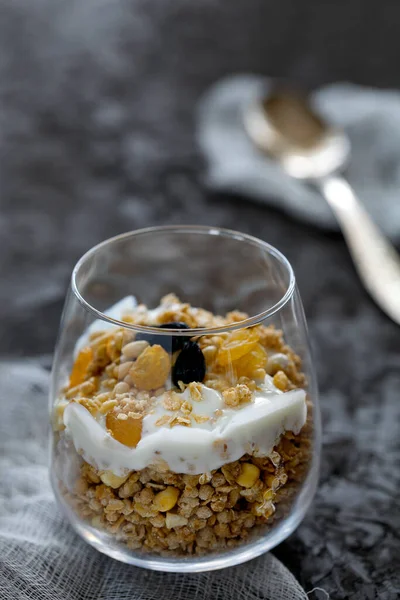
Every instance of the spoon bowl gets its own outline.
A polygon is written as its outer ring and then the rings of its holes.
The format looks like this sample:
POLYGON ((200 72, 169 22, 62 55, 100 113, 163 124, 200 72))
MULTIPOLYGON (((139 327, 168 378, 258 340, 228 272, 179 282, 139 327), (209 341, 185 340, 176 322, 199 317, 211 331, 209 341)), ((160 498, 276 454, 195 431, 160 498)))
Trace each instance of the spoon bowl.
POLYGON ((327 125, 312 109, 304 98, 296 93, 275 91, 262 100, 254 102, 247 109, 244 116, 245 126, 250 137, 259 149, 275 158, 289 175, 298 179, 313 180, 333 174, 343 169, 348 162, 350 155, 350 142, 344 131, 327 125))

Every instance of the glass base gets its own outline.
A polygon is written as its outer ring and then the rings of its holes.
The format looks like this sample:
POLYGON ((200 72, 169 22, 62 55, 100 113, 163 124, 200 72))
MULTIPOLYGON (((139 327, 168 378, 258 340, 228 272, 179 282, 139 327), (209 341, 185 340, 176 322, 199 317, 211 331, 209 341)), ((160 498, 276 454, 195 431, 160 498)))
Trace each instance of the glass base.
POLYGON ((59 493, 57 484, 53 476, 51 481, 54 492, 59 504, 63 509, 68 519, 75 530, 83 539, 100 552, 122 562, 133 565, 153 570, 168 572, 191 573, 215 570, 234 566, 255 558, 271 550, 287 538, 299 525, 305 516, 313 499, 318 481, 319 467, 315 460, 312 468, 291 510, 290 515, 282 519, 282 521, 274 525, 271 531, 233 549, 229 549, 221 553, 210 554, 203 557, 196 556, 171 558, 146 554, 131 550, 113 539, 108 533, 98 530, 78 518, 59 493))

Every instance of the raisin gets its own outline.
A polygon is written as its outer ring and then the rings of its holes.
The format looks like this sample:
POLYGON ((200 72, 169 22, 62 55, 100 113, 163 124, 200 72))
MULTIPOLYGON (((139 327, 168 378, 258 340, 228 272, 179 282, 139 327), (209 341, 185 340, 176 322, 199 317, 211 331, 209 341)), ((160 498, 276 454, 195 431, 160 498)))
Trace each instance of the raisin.
POLYGON ((193 382, 202 382, 205 376, 206 370, 206 365, 204 356, 200 348, 196 342, 188 341, 190 342, 186 342, 181 352, 178 356, 173 369, 173 381, 176 386, 180 380, 181 381, 186 384, 193 382))
MULTIPOLYGON (((135 340, 145 340, 151 345, 157 344, 163 347, 167 352, 172 353, 182 349, 187 339, 185 336, 179 337, 171 336, 170 334, 165 336, 153 334, 142 334, 138 333, 135 340)), ((185 329, 189 329, 189 326, 183 322, 171 322, 160 325, 156 325, 154 326, 163 329, 174 329, 178 330, 185 329)))

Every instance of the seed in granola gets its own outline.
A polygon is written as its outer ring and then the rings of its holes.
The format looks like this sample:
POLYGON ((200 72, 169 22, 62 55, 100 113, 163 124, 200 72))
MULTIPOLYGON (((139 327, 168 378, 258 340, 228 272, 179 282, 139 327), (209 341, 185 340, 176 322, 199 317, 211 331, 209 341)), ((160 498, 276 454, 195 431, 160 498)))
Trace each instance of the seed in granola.
POLYGON ((195 381, 201 383, 204 379, 206 371, 206 365, 204 357, 199 345, 195 342, 190 341, 186 343, 177 359, 173 369, 173 381, 176 387, 181 380, 185 385, 195 381))
POLYGON ((79 353, 75 361, 71 372, 69 384, 69 388, 71 389, 84 382, 88 375, 90 365, 93 359, 93 351, 91 347, 84 347, 79 353))
POLYGON ((176 504, 178 500, 180 493, 179 489, 169 486, 164 490, 158 493, 154 498, 154 506, 158 511, 162 512, 166 512, 171 510, 176 504))
POLYGON ((141 438, 142 432, 142 416, 137 413, 129 412, 126 420, 120 420, 118 417, 118 413, 114 410, 106 415, 106 426, 109 431, 116 440, 125 445, 133 448, 137 446, 141 438))
POLYGON ((138 358, 131 368, 129 373, 135 386, 141 390, 150 390, 159 388, 164 385, 169 375, 171 363, 168 353, 159 345, 153 345, 146 348, 138 358))
POLYGON ((127 377, 130 370, 133 365, 133 361, 129 361, 122 363, 115 368, 114 373, 116 378, 120 380, 124 380, 126 376, 127 377))

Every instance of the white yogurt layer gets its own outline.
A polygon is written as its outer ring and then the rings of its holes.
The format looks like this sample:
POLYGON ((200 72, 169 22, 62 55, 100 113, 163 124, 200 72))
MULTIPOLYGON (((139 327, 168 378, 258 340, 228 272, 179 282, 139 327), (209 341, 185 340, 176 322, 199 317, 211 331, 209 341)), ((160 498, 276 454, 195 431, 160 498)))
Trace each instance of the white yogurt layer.
MULTIPOLYGON (((297 434, 305 424, 307 413, 305 390, 299 389, 283 393, 274 386, 271 378, 267 375, 264 381, 254 393, 252 401, 236 408, 227 407, 220 393, 201 384, 201 400, 192 399, 190 389, 176 393, 193 406, 190 416, 191 426, 160 424, 161 417, 178 415, 163 406, 164 395, 157 398, 150 414, 144 416, 141 440, 135 448, 127 447, 116 440, 106 431, 104 418, 97 421, 82 405, 72 402, 65 409, 63 418, 67 436, 71 439, 76 449, 86 461, 99 470, 108 470, 117 475, 124 475, 127 471, 139 470, 162 461, 171 470, 178 473, 199 474, 216 469, 229 462, 237 460, 247 452, 257 456, 269 456, 283 433, 290 430, 297 434), (197 422, 194 416, 203 417, 203 422, 197 422)), ((134 310, 137 304, 134 296, 128 296, 107 310, 106 314, 118 320, 124 315, 134 310)), ((112 329, 113 325, 97 319, 79 339, 76 346, 76 352, 88 342, 89 335, 97 331, 112 329)), ((149 313, 156 324, 159 314, 170 307, 159 307, 149 313)))
MULTIPOLYGON (((162 407, 162 395, 158 400, 155 412, 144 417, 142 436, 136 448, 130 448, 115 440, 105 429, 103 425, 96 421, 84 407, 76 403, 69 404, 64 412, 64 423, 77 451, 79 451, 85 460, 100 470, 110 470, 116 475, 122 475, 128 470, 139 470, 163 460, 167 464, 170 470, 181 473, 198 474, 216 469, 227 463, 238 459, 247 452, 260 456, 268 456, 284 432, 289 430, 297 434, 305 423, 307 414, 305 390, 293 390, 285 393, 271 392, 269 383, 255 393, 253 401, 240 408, 226 408, 220 393, 205 386, 201 386, 203 399, 193 403, 193 413, 211 417, 207 422, 198 424, 193 420, 190 427, 179 425, 170 428, 169 425, 155 425, 163 414, 174 414, 162 407)), ((186 399, 190 398, 188 389, 181 395, 186 399)))

